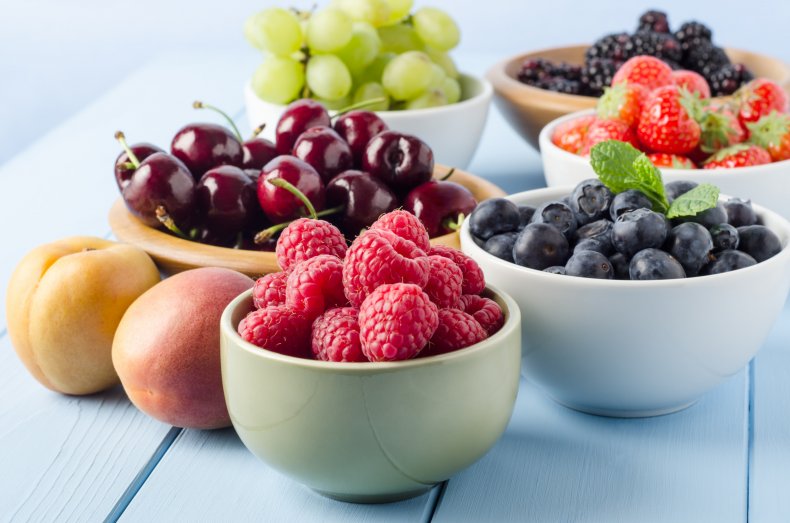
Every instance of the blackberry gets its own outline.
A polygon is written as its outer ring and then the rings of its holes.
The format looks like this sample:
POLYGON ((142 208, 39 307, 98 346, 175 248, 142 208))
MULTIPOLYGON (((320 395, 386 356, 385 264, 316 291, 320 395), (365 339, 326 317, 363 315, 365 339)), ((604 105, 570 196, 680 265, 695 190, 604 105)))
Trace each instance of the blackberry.
POLYGON ((550 71, 551 75, 557 77, 569 80, 577 81, 581 79, 582 67, 581 65, 571 64, 564 62, 553 63, 550 71))
POLYGON ((670 33, 667 14, 661 11, 653 10, 649 10, 642 14, 639 19, 637 31, 650 31, 658 33, 670 33))
POLYGON ((567 94, 578 95, 582 94, 582 85, 580 81, 570 80, 558 77, 553 77, 540 83, 538 87, 551 91, 567 94))
POLYGON ((683 23, 681 26, 675 33, 675 37, 681 44, 684 50, 695 46, 698 42, 703 41, 712 42, 712 31, 705 25, 695 21, 683 23))
POLYGON ((626 54, 625 47, 631 37, 626 33, 613 33, 602 37, 593 43, 585 52, 585 63, 589 64, 594 59, 608 59, 622 62, 631 57, 626 54))
POLYGON ((670 34, 642 31, 634 34, 625 45, 624 48, 628 58, 640 55, 649 55, 664 60, 678 62, 682 59, 683 55, 680 43, 675 37, 670 34))
POLYGON ((682 63, 686 68, 699 73, 710 83, 713 73, 718 71, 726 65, 730 64, 730 61, 723 49, 714 45, 710 42, 706 41, 700 41, 696 47, 689 48, 684 55, 682 63))
POLYGON ((582 71, 581 86, 584 94, 592 96, 602 96, 604 87, 609 86, 617 70, 622 64, 622 62, 609 59, 598 59, 596 58, 588 61, 582 71))
POLYGON ((708 81, 711 88, 711 92, 713 96, 725 96, 733 94, 742 84, 746 83, 754 78, 753 74, 742 64, 728 64, 713 73, 708 81))
POLYGON ((528 59, 524 61, 518 74, 518 79, 524 83, 534 85, 552 76, 553 63, 545 59, 538 58, 536 59, 528 59))

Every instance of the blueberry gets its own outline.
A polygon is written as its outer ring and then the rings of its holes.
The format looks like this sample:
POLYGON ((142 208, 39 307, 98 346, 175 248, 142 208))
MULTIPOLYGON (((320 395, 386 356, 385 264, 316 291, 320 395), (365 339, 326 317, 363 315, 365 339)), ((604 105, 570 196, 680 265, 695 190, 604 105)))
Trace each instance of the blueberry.
POLYGON ((544 271, 542 272, 547 272, 549 273, 565 275, 566 274, 566 270, 564 266, 552 266, 542 270, 544 271))
POLYGON ((751 225, 736 228, 739 235, 739 250, 748 254, 758 262, 766 260, 779 253, 782 249, 781 242, 776 234, 767 227, 762 225, 751 225))
POLYGON ((626 212, 632 211, 641 208, 652 209, 652 205, 649 199, 642 192, 632 189, 621 192, 614 196, 609 210, 612 221, 615 221, 618 217, 626 212))
POLYGON ((486 240, 498 233, 514 231, 518 229, 520 221, 520 216, 518 208, 514 203, 503 198, 496 198, 486 200, 477 205, 475 209, 469 217, 469 225, 471 234, 481 239, 486 240))
POLYGON ((617 251, 629 257, 644 249, 661 247, 667 236, 669 227, 666 219, 663 215, 647 209, 638 209, 621 215, 612 227, 612 244, 617 251))
POLYGON ((700 269, 708 262, 708 255, 714 246, 710 232, 699 223, 687 222, 676 226, 671 229, 666 241, 665 248, 668 253, 680 262, 687 276, 694 276, 698 274, 700 269))
POLYGON ((602 254, 607 257, 614 250, 610 238, 606 236, 600 236, 598 237, 584 239, 575 244, 573 248, 573 254, 577 253, 581 251, 594 251, 602 254))
POLYGON ((686 216, 673 219, 673 224, 692 222, 702 224, 707 230, 712 227, 721 223, 728 223, 727 213, 723 205, 720 201, 716 207, 710 208, 694 216, 686 216))
POLYGON ((751 201, 738 198, 731 198, 723 204, 728 216, 728 223, 736 227, 758 224, 758 218, 752 207, 751 201))
POLYGON ((739 244, 739 235, 737 230, 733 225, 722 223, 713 227, 709 230, 713 243, 713 251, 721 251, 733 249, 737 249, 739 244))
POLYGON ((606 256, 598 252, 592 251, 586 251, 582 250, 573 254, 565 265, 566 275, 602 279, 614 279, 614 271, 612 265, 606 256))
POLYGON ((569 251, 569 245, 567 239, 556 227, 543 223, 531 223, 520 232, 513 249, 514 262, 519 265, 534 269, 541 270, 551 266, 564 265, 568 257, 569 251))
POLYGON ((567 205, 559 201, 550 201, 542 204, 536 209, 531 219, 530 223, 544 223, 554 226, 567 237, 570 237, 576 229, 577 225, 574 211, 567 205))
POLYGON ((630 260, 621 253, 617 252, 608 257, 612 265, 615 279, 622 280, 630 280, 629 268, 630 260))
POLYGON ((669 202, 671 202, 679 196, 689 191, 699 185, 695 182, 686 180, 679 180, 677 181, 673 181, 665 184, 665 193, 669 202))
POLYGON ((518 205, 518 207, 520 218, 519 230, 523 229, 530 221, 535 212, 536 208, 534 206, 526 205, 518 205))
POLYGON ((743 252, 735 250, 724 250, 714 255, 715 259, 708 264, 702 269, 701 274, 706 275, 718 274, 735 270, 755 265, 757 262, 754 258, 743 252))
POLYGON ((636 253, 631 260, 629 267, 630 280, 656 280, 684 278, 685 274, 683 267, 678 261, 664 251, 652 248, 648 248, 636 253))
POLYGON ((580 226, 602 218, 608 216, 609 211, 609 207, 613 198, 613 192, 598 179, 589 179, 581 182, 575 187, 571 195, 570 206, 576 214, 577 221, 580 226))
POLYGON ((519 234, 518 232, 507 232, 499 234, 493 236, 486 241, 483 247, 485 251, 497 257, 510 262, 513 262, 513 247, 519 234))
POLYGON ((613 223, 607 219, 601 219, 582 226, 577 229, 574 235, 574 240, 578 242, 587 239, 603 237, 607 238, 611 243, 611 234, 613 223))

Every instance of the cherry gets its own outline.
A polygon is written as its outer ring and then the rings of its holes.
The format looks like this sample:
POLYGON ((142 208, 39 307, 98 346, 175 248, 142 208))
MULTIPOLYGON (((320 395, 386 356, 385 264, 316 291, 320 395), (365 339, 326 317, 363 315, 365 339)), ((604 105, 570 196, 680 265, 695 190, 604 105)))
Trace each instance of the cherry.
POLYGON ((369 226, 383 214, 395 209, 400 205, 397 197, 386 184, 368 173, 356 170, 347 170, 333 178, 327 185, 326 193, 327 205, 331 207, 342 206, 343 210, 337 220, 338 227, 348 236, 352 238, 360 233, 362 229, 369 226))
POLYGON ((330 118, 325 108, 318 102, 308 98, 297 100, 288 105, 277 124, 275 141, 277 150, 280 154, 285 155, 291 154, 294 145, 299 136, 307 129, 318 126, 330 126, 330 118))
POLYGON ((273 142, 265 138, 257 136, 243 143, 243 163, 242 165, 245 170, 250 169, 261 169, 271 160, 279 155, 273 142))
POLYGON ((386 123, 377 115, 372 111, 355 110, 343 114, 336 119, 333 126, 334 129, 348 144, 354 157, 354 162, 357 167, 362 165, 365 149, 372 137, 384 131, 388 130, 386 123))
MULTIPOLYGON (((115 176, 118 187, 122 190, 129 182, 136 169, 127 152, 122 150, 115 162, 115 176)), ((155 145, 145 142, 141 142, 128 147, 136 157, 138 163, 155 153, 164 151, 155 145)))
POLYGON ((404 209, 418 217, 425 226, 430 238, 450 233, 458 229, 459 223, 459 215, 469 216, 476 206, 477 202, 471 192, 465 187, 454 182, 437 180, 424 183, 411 190, 404 201, 404 209))
POLYGON ((197 208, 202 220, 202 225, 206 230, 206 234, 212 235, 224 240, 233 240, 242 229, 250 227, 259 227, 263 220, 263 214, 257 200, 256 189, 257 183, 238 167, 230 166, 220 166, 207 171, 201 178, 196 187, 196 196, 197 208))
POLYGON ((241 143, 229 130, 222 126, 210 123, 195 123, 183 127, 176 133, 171 144, 171 152, 185 164, 197 181, 208 170, 221 165, 231 165, 241 167, 243 160, 243 152, 241 143))
POLYGON ((321 176, 323 181, 327 183, 337 174, 351 168, 352 164, 352 154, 348 145, 339 134, 329 127, 321 126, 310 128, 301 134, 295 143, 293 151, 293 155, 314 167, 321 176))
POLYGON ((363 162, 363 170, 368 172, 382 180, 397 191, 407 191, 421 184, 431 180, 434 166, 433 153, 426 143, 414 136, 394 131, 384 131, 373 137, 366 146, 363 162))
POLYGON ((320 176, 312 166, 294 156, 282 155, 269 162, 262 171, 258 179, 257 192, 259 203, 267 217, 274 223, 278 223, 299 217, 304 208, 309 206, 285 188, 279 187, 270 181, 277 179, 281 179, 296 187, 306 197, 307 203, 311 204, 315 209, 323 209, 325 198, 325 188, 320 176))

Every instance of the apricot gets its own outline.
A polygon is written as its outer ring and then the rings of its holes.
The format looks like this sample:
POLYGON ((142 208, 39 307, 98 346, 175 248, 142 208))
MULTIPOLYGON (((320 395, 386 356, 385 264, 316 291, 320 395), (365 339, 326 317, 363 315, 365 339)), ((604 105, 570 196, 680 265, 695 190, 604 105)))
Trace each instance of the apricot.
POLYGON ((253 286, 253 280, 237 271, 220 268, 200 268, 179 273, 161 282, 143 294, 128 308, 117 330, 112 349, 112 359, 125 390, 131 401, 143 412, 163 422, 181 427, 210 429, 230 426, 230 420, 223 393, 220 364, 219 331, 220 317, 227 304, 240 294, 253 286))

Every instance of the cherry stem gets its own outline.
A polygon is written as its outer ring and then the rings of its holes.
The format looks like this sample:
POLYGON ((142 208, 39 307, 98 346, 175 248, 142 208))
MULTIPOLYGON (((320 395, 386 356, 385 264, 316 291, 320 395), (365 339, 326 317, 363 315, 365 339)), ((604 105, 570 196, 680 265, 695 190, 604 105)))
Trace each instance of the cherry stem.
MULTIPOLYGON (((264 243, 275 235, 283 230, 295 220, 291 220, 283 223, 272 226, 257 233, 254 238, 254 243, 259 244, 264 243)), ((315 216, 317 218, 334 214, 344 210, 346 206, 337 206, 317 212, 315 216)))
POLYGON ((232 128, 236 136, 240 143, 243 143, 244 141, 238 128, 232 119, 223 111, 217 107, 212 105, 206 104, 200 101, 193 102, 193 107, 196 109, 201 109, 203 108, 212 110, 218 113, 224 117, 232 128))
POLYGON ((456 167, 452 167, 439 181, 445 181, 451 177, 454 173, 456 169, 454 168, 456 167))
POLYGON ((272 178, 267 181, 276 187, 285 189, 299 199, 303 204, 308 212, 309 217, 316 219, 317 215, 314 207, 312 203, 303 192, 286 180, 282 178, 272 178))
POLYGON ((447 229, 453 231, 458 231, 462 224, 465 217, 464 213, 459 213, 456 219, 450 218, 445 218, 442 222, 442 226, 447 229))
POLYGON ((251 139, 253 139, 257 138, 260 133, 265 129, 267 123, 263 123, 257 127, 253 130, 251 139))
POLYGON ((157 206, 155 213, 157 218, 165 227, 176 235, 184 239, 189 240, 190 238, 177 226, 175 222, 169 214, 164 206, 160 205, 161 206, 157 206))
POLYGON ((126 141, 124 133, 121 131, 117 131, 115 134, 116 141, 117 139, 121 145, 126 153, 134 168, 136 169, 140 166, 140 161, 128 145, 126 141))
POLYGON ((330 118, 335 119, 349 112, 371 106, 379 103, 386 102, 386 98, 382 97, 368 99, 348 106, 341 109, 330 118))

